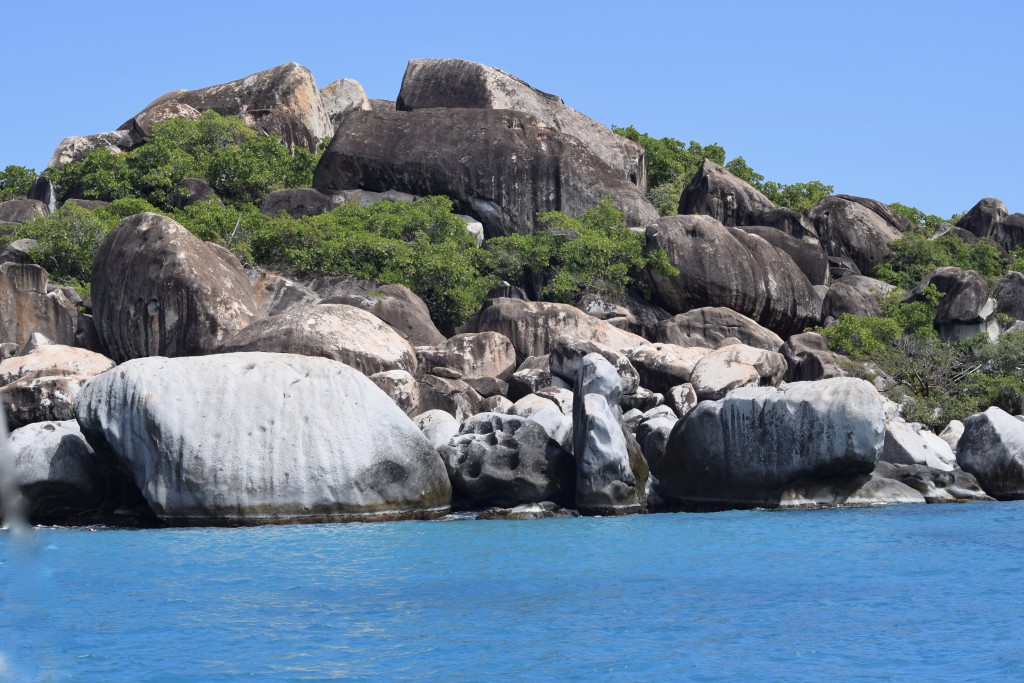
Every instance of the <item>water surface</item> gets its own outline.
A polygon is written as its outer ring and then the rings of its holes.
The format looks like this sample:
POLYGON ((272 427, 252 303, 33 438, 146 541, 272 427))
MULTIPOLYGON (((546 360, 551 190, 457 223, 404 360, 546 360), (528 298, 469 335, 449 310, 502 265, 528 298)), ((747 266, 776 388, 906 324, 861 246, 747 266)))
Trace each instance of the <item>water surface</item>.
POLYGON ((110 530, 39 529, 24 539, 3 532, 0 539, 0 679, 36 681, 576 680, 1021 680, 1024 674, 1024 502, 798 512, 735 512, 513 522, 452 521, 214 529, 110 530))

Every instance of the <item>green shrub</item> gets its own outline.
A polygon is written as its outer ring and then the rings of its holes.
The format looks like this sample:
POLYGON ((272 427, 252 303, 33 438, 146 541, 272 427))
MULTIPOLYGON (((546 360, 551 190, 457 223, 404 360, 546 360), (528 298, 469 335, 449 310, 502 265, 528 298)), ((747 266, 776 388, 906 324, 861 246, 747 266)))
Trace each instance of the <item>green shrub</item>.
POLYGON ((67 203, 51 216, 33 220, 16 226, 9 240, 24 239, 35 239, 39 245, 29 253, 30 260, 48 270, 52 283, 80 287, 90 284, 94 258, 103 240, 120 219, 109 213, 91 212, 72 203, 67 203))
POLYGON ((874 276, 886 282, 908 290, 913 288, 929 274, 939 267, 952 266, 975 271, 992 280, 1002 277, 1010 265, 993 243, 984 240, 972 246, 955 234, 945 234, 936 239, 929 239, 922 231, 908 232, 889 244, 889 253, 884 262, 875 267, 874 276))
POLYGON ((37 175, 34 170, 23 166, 13 165, 7 165, 0 173, 0 202, 26 197, 37 175))
POLYGON ((62 200, 76 192, 90 198, 109 200, 131 197, 142 198, 163 209, 170 209, 175 195, 175 185, 185 177, 204 178, 225 202, 234 204, 259 203, 267 193, 275 189, 310 186, 318 156, 300 147, 291 152, 274 136, 264 136, 250 129, 237 117, 223 117, 209 109, 196 120, 176 118, 154 125, 152 137, 136 149, 117 155, 103 148, 90 151, 84 159, 46 172, 58 187, 62 200))

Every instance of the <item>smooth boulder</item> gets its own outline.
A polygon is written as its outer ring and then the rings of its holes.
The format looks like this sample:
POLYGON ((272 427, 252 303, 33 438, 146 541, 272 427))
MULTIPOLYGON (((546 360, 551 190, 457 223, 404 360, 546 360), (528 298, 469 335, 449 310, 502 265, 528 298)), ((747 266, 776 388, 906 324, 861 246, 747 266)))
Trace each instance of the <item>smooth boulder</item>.
POLYGON ((40 333, 59 344, 74 345, 78 314, 74 304, 61 289, 50 290, 48 286, 49 275, 42 267, 33 264, 3 263, 0 267, 0 342, 8 342, 23 345, 33 333, 40 333))
POLYGON ((732 338, 750 346, 777 352, 784 343, 781 337, 748 317, 724 307, 702 307, 678 314, 658 324, 655 334, 656 341, 683 347, 702 347, 710 349, 718 349, 724 340, 732 338))
POLYGON ((731 390, 739 387, 758 386, 774 386, 781 382, 787 372, 787 364, 784 357, 779 353, 756 348, 741 344, 734 344, 712 351, 697 362, 689 380, 700 400, 716 400, 722 398, 731 390))
POLYGON ((405 414, 364 375, 335 360, 286 354, 242 353, 188 358, 147 358, 130 361, 90 381, 76 403, 76 417, 85 436, 96 451, 108 451, 131 475, 156 516, 170 524, 248 524, 418 517, 440 514, 448 510, 451 491, 445 468, 433 447, 405 414))
POLYGON ((810 211, 808 215, 814 223, 821 243, 828 257, 850 257, 862 273, 870 273, 889 253, 888 244, 901 237, 902 231, 911 228, 908 220, 896 214, 888 207, 873 200, 845 195, 833 195, 820 200, 810 211))
POLYGON ((996 406, 963 420, 964 430, 957 444, 957 461, 963 470, 975 476, 987 494, 999 500, 1014 500, 1024 498, 1024 423, 996 406))

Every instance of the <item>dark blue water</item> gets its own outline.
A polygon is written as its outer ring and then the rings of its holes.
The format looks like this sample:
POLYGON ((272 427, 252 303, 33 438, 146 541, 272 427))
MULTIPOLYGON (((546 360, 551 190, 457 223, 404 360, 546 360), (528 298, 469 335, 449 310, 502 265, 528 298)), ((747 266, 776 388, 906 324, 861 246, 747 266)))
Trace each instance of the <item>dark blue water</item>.
POLYGON ((1024 680, 1024 502, 808 512, 753 512, 511 522, 458 521, 352 525, 134 531, 38 530, 27 541, 0 533, 0 679, 49 681, 526 680, 532 681, 763 680, 1024 680))

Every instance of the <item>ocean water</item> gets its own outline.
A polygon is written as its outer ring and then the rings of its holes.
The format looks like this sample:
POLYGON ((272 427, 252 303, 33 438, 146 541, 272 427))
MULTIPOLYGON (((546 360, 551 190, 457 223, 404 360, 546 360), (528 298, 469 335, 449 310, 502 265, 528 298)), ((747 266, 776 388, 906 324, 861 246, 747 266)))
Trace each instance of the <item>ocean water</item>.
POLYGON ((756 511, 512 522, 450 521, 218 529, 122 530, 39 529, 26 536, 0 533, 0 679, 23 681, 651 681, 821 681, 1024 680, 1024 502, 801 512, 756 511))

